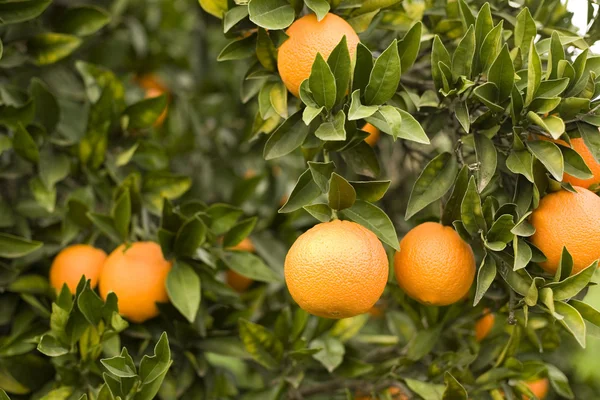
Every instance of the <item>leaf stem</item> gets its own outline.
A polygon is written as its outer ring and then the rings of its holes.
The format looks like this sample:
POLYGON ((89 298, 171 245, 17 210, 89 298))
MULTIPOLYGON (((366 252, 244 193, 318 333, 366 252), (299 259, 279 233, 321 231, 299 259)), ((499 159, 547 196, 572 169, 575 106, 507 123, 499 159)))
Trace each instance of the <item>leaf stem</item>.
POLYGON ((325 163, 326 163, 330 162, 330 158, 329 151, 327 149, 323 149, 323 158, 325 163))

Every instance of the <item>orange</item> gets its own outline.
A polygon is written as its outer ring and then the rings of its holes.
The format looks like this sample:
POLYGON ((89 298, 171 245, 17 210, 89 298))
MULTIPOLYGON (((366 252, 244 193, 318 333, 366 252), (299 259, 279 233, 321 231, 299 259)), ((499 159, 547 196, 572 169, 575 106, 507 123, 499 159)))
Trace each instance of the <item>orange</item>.
POLYGON ((537 209, 531 214, 530 221, 536 230, 530 241, 545 254, 547 261, 539 264, 544 270, 550 273, 555 273, 560 261, 563 248, 565 246, 573 258, 573 265, 572 274, 575 274, 591 264, 600 258, 600 199, 597 195, 585 188, 575 187, 577 194, 564 190, 548 194, 542 198, 537 209))
POLYGON ((106 260, 100 276, 99 292, 104 300, 110 292, 114 292, 118 298, 119 313, 133 322, 140 323, 159 315, 159 311, 156 305, 157 302, 168 302, 168 295, 166 289, 166 278, 173 264, 169 261, 165 260, 159 245, 153 242, 135 242, 128 247, 121 245, 110 254, 106 260))
POLYGON ((380 131, 376 127, 369 123, 368 123, 363 126, 362 130, 369 133, 370 135, 364 140, 372 147, 374 147, 377 143, 380 136, 380 131))
MULTIPOLYGON (((253 280, 240 274, 235 271, 231 270, 226 270, 226 283, 237 292, 241 293, 245 291, 250 287, 253 282, 253 280)), ((249 238, 244 238, 240 243, 228 249, 241 251, 254 252, 255 248, 253 244, 249 238)))
POLYGON ((480 342, 487 337, 494 325, 495 319, 495 315, 491 313, 487 307, 484 311, 485 315, 478 320, 475 325, 475 336, 477 341, 480 342))
POLYGON ((107 256, 105 252, 92 246, 84 244, 76 244, 61 250, 55 258, 51 266, 49 273, 49 278, 51 286, 59 293, 65 283, 71 292, 75 293, 79 282, 83 276, 90 280, 92 289, 96 287, 103 264, 107 256))
POLYGON ((291 247, 286 257, 284 270, 286 283, 291 295, 301 308, 310 313, 324 318, 345 318, 368 312, 381 296, 386 285, 389 267, 387 255, 381 243, 373 232, 354 222, 335 220, 318 224, 301 235, 291 247))
MULTIPOLYGON (((549 382, 547 378, 543 378, 538 380, 527 382, 527 384, 535 396, 540 400, 545 399, 548 393, 549 389, 549 382)), ((528 397, 524 396, 523 397, 524 400, 528 400, 528 397)))
MULTIPOLYGON (((574 186, 578 186, 588 188, 592 185, 600 183, 600 163, 597 162, 589 149, 586 145, 582 138, 572 138, 570 147, 577 152, 581 156, 592 173, 594 177, 587 179, 580 179, 565 173, 563 177, 563 182, 567 182, 574 186)), ((564 140, 555 140, 554 142, 568 147, 568 145, 564 140)))
POLYGON ((328 13, 321 21, 317 21, 316 14, 309 14, 297 20, 287 29, 286 33, 289 37, 280 47, 278 51, 278 69, 282 80, 288 89, 294 96, 298 97, 300 85, 305 79, 309 78, 313 63, 318 53, 326 60, 345 35, 350 55, 354 58, 359 39, 353 28, 342 18, 334 14, 328 13))
MULTIPOLYGON (((168 88, 164 84, 156 75, 151 74, 145 75, 139 78, 138 81, 139 86, 146 90, 146 98, 153 98, 169 92, 168 88)), ((154 124, 155 128, 161 126, 164 122, 167 116, 168 110, 168 105, 156 120, 154 124)))
POLYGON ((462 299, 469 291, 475 277, 475 259, 471 247, 464 241, 460 237, 454 229, 434 222, 427 222, 417 226, 408 232, 400 242, 400 251, 396 253, 394 258, 396 278, 400 286, 408 296, 424 304, 440 306, 452 304, 462 299))

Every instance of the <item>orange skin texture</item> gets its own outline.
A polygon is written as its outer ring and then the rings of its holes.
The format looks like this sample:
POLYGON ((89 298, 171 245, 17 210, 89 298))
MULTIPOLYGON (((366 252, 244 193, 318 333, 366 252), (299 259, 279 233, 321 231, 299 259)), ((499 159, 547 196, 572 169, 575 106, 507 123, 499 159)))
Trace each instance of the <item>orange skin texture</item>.
MULTIPOLYGON (((139 78, 138 81, 139 86, 146 90, 145 98, 152 98, 157 97, 169 92, 168 89, 160 80, 156 75, 148 74, 150 75, 145 75, 139 78)), ((160 127, 164 122, 167 116, 168 112, 168 106, 166 106, 162 113, 157 119, 154 124, 155 127, 160 127)))
POLYGON ((475 336, 477 341, 480 342, 488 336, 490 332, 494 325, 495 319, 495 315, 491 313, 489 309, 486 308, 484 311, 486 314, 477 321, 475 325, 475 336))
POLYGON ((377 143, 380 136, 380 131, 376 127, 369 123, 368 123, 363 126, 362 130, 369 133, 370 135, 364 140, 372 147, 374 147, 377 143))
MULTIPOLYGON (((571 141, 571 148, 577 152, 582 157, 586 164, 590 169, 594 177, 587 179, 580 179, 565 173, 563 177, 563 182, 569 183, 574 186, 578 186, 588 188, 594 184, 600 184, 600 164, 595 159, 589 149, 584 142, 582 138, 573 138, 571 141)), ((557 140, 553 142, 569 147, 568 143, 562 140, 557 140)))
POLYGON ((278 51, 278 70, 285 85, 294 96, 298 97, 300 85, 304 80, 309 78, 313 63, 318 53, 326 60, 345 35, 348 47, 352 59, 354 59, 359 38, 351 26, 342 18, 334 14, 328 13, 321 21, 317 21, 316 14, 309 14, 295 21, 286 32, 289 37, 280 47, 278 51))
POLYGON ((114 292, 118 298, 118 305, 120 314, 135 323, 141 323, 158 315, 159 311, 156 305, 157 301, 163 303, 168 302, 168 296, 166 288, 166 278, 173 264, 169 261, 165 260, 159 245, 153 242, 134 242, 127 249, 125 245, 120 246, 111 253, 106 260, 100 278, 99 290, 102 297, 105 301, 110 292, 114 292))
MULTIPOLYGON (((253 280, 242 275, 232 270, 226 270, 226 283, 233 289, 239 293, 245 292, 249 288, 253 282, 253 280)), ((231 250, 244 251, 251 252, 255 252, 255 248, 253 244, 249 238, 244 238, 240 243, 228 249, 231 250)))
POLYGON ((554 274, 558 267, 561 257, 563 247, 567 248, 574 261, 572 274, 576 274, 600 258, 600 197, 587 189, 579 187, 575 187, 577 194, 563 190, 546 195, 541 200, 538 207, 531 215, 530 221, 536 230, 530 241, 543 252, 548 261, 539 264, 545 271, 554 274))
POLYGON ((400 286, 408 296, 424 304, 440 306, 452 304, 463 299, 469 291, 475 276, 475 258, 471 248, 453 229, 434 222, 427 222, 417 226, 408 232, 400 242, 400 251, 396 253, 394 259, 396 278, 400 286))
MULTIPOLYGON (((548 393, 549 389, 549 382, 547 378, 543 378, 538 380, 527 383, 527 384, 536 397, 541 400, 545 399, 548 393)), ((529 400, 529 398, 523 395, 523 400, 529 400)))
POLYGON ((75 293, 79 282, 83 276, 90 280, 92 289, 96 287, 98 283, 98 279, 107 256, 105 252, 92 246, 84 244, 77 244, 67 247, 60 251, 53 261, 49 273, 49 278, 51 286, 58 292, 62 291, 63 283, 67 285, 71 293, 75 293))
POLYGON ((301 308, 314 315, 326 318, 347 318, 368 312, 380 297, 387 283, 389 268, 388 258, 382 244, 373 232, 354 222, 335 220, 331 222, 320 223, 302 234, 291 247, 286 257, 284 270, 286 283, 291 295, 301 308))

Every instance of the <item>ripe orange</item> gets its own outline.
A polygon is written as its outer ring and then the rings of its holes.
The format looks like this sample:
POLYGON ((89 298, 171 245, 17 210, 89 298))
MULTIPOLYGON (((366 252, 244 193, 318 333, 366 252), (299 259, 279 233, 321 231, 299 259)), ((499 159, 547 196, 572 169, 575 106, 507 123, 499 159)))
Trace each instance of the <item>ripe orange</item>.
MULTIPOLYGON (((231 270, 226 270, 226 283, 237 292, 241 293, 245 291, 250 287, 253 282, 253 280, 240 274, 235 271, 231 270)), ((241 251, 254 252, 255 248, 253 244, 249 238, 244 238, 240 243, 233 247, 229 248, 229 250, 236 250, 241 251)))
POLYGON ((485 315, 478 320, 475 325, 475 336, 477 341, 480 342, 487 337, 494 325, 495 320, 495 316, 487 307, 484 311, 485 315))
POLYGON ((460 237, 454 229, 434 222, 426 222, 410 230, 400 242, 400 251, 396 253, 394 258, 396 278, 400 286, 408 296, 424 304, 441 306, 451 304, 463 299, 468 292, 473 282, 475 274, 475 259, 471 247, 464 241, 460 237))
MULTIPOLYGON (((536 397, 541 400, 545 399, 548 393, 549 389, 549 382, 547 378, 543 378, 538 380, 527 382, 527 384, 536 397)), ((528 397, 524 396, 523 397, 524 400, 528 400, 528 397)))
MULTIPOLYGON (((563 177, 563 182, 567 182, 574 186, 578 186, 588 188, 592 185, 600 183, 600 163, 597 162, 582 138, 572 138, 570 147, 578 153, 582 157, 586 164, 590 169, 594 177, 587 179, 580 179, 565 173, 563 177)), ((553 142, 566 146, 569 146, 564 140, 557 140, 553 142)))
POLYGON ((370 135, 364 140, 372 147, 374 147, 377 143, 380 136, 380 131, 376 127, 369 123, 368 123, 363 126, 362 130, 369 133, 370 135))
POLYGON ((167 276, 172 266, 171 262, 164 259, 160 246, 153 242, 135 242, 128 247, 121 245, 110 254, 106 260, 100 276, 99 290, 102 298, 106 300, 108 293, 113 292, 117 295, 120 314, 132 321, 138 323, 143 322, 158 315, 159 311, 156 305, 157 302, 168 302, 168 296, 165 285, 167 276))
POLYGON ((575 186, 577 193, 573 193, 563 190, 548 194, 542 198, 537 209, 532 213, 530 221, 536 230, 530 241, 545 254, 548 261, 538 264, 549 273, 555 273, 560 261, 563 247, 566 247, 573 258, 574 264, 571 274, 575 274, 600 258, 600 197, 587 189, 575 186))
MULTIPOLYGON (((168 88, 164 84, 157 76, 152 74, 142 76, 137 80, 140 87, 146 90, 146 98, 150 98, 157 97, 161 95, 169 92, 168 88)), ((154 124, 155 128, 161 126, 164 122, 167 116, 168 110, 168 105, 156 120, 154 124)))
POLYGON ((312 314, 327 318, 345 318, 368 312, 381 296, 387 281, 389 265, 386 253, 381 243, 373 232, 354 222, 335 220, 331 222, 320 223, 302 234, 291 247, 285 259, 285 279, 291 295, 301 308, 312 314))
POLYGON ((316 14, 309 14, 297 20, 287 29, 286 33, 289 37, 280 47, 278 51, 278 69, 282 80, 288 89, 294 96, 298 97, 300 85, 305 79, 309 78, 313 63, 318 53, 326 60, 345 35, 351 57, 354 58, 359 39, 353 28, 342 18, 334 14, 328 13, 321 21, 317 21, 316 14))
POLYGON ((76 244, 61 250, 55 258, 51 266, 49 273, 49 278, 51 286, 59 293, 65 283, 71 292, 75 293, 79 282, 83 276, 91 280, 91 288, 95 288, 104 262, 107 256, 105 252, 92 246, 84 244, 76 244))

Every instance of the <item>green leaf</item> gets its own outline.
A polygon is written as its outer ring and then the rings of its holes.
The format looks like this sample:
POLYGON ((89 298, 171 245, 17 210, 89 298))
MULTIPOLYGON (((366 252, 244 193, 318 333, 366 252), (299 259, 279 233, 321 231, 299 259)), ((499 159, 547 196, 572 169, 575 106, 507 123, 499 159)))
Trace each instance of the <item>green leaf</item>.
POLYGON ((284 0, 249 0, 248 7, 250 20, 260 27, 270 30, 274 30, 283 29, 291 25, 295 17, 295 12, 290 3, 284 0))
MULTIPOLYGON (((176 237, 174 250, 176 254, 183 256, 193 256, 197 250, 206 240, 206 227, 203 221, 198 217, 193 217, 184 223, 179 230, 176 237)), ((219 229, 220 233, 226 229, 219 229)))
MULTIPOLYGON (((33 98, 33 103, 35 110, 35 117, 46 129, 47 133, 53 133, 60 119, 60 108, 57 100, 53 93, 48 88, 46 84, 41 80, 37 78, 32 78, 30 86, 30 91, 33 98)), ((0 58, 2 46, 0 44, 0 58)))
MULTIPOLYGON (((270 37, 266 30, 263 28, 258 28, 258 32, 256 44, 256 55, 260 63, 266 70, 271 71, 276 71, 276 64, 277 50, 270 37)), ((280 84, 284 86, 285 93, 287 96, 287 90, 283 84, 283 83, 280 84)))
POLYGON ((223 247, 226 248, 233 247, 238 244, 251 233, 256 225, 258 218, 256 217, 252 217, 239 222, 228 231, 225 235, 223 239, 223 247))
POLYGON ((124 118, 124 126, 128 129, 142 129, 150 127, 158 120, 167 105, 167 98, 164 94, 157 97, 154 97, 141 100, 133 104, 126 108, 123 114, 124 118))
POLYGON ((326 16, 330 9, 330 4, 325 0, 304 0, 306 6, 310 9, 315 13, 317 17, 317 21, 320 21, 326 16))
POLYGON ((599 327, 600 327, 600 312, 594 308, 590 305, 582 301, 573 299, 568 303, 572 306, 579 312, 584 319, 599 327))
POLYGON ((530 110, 535 112, 539 114, 545 114, 550 112, 556 108, 561 102, 561 98, 559 97, 544 98, 538 97, 532 101, 529 107, 530 110))
POLYGON ((309 87, 314 99, 319 106, 324 106, 328 111, 335 105, 337 89, 336 88, 336 80, 330 67, 319 52, 317 55, 312 66, 311 73, 309 79, 309 87))
POLYGON ((221 62, 223 61, 238 60, 248 58, 254 55, 256 51, 256 44, 257 39, 255 35, 252 35, 245 38, 233 41, 228 43, 222 50, 217 57, 217 61, 221 62))
POLYGON ((10 399, 4 390, 0 389, 0 400, 10 400, 10 399))
POLYGON ((418 21, 412 25, 412 26, 398 43, 398 51, 401 62, 401 71, 408 71, 414 63, 419 53, 423 26, 422 22, 418 21))
POLYGON ((412 391, 416 393, 420 396, 425 399, 434 400, 441 400, 445 389, 444 385, 435 384, 428 382, 424 382, 412 379, 407 378, 405 381, 407 385, 412 391))
POLYGON ((329 193, 329 184, 332 174, 336 167, 333 162, 320 163, 322 162, 313 162, 309 161, 308 164, 312 177, 314 181, 320 189, 322 193, 329 193))
POLYGON ((564 171, 568 174, 580 179, 589 179, 593 177, 592 171, 589 168, 584 160, 578 152, 574 150, 569 147, 562 145, 558 143, 554 143, 559 147, 563 155, 564 161, 564 171))
MULTIPOLYGON (((457 400, 461 399, 467 400, 467 392, 463 386, 447 371, 444 374, 444 380, 446 387, 442 399, 445 400, 457 400)), ((460 0, 462 4, 463 1, 464 0, 460 0)))
POLYGON ((226 0, 199 0, 199 3, 203 10, 212 15, 220 19, 223 18, 224 11, 227 11, 228 7, 226 0))
POLYGON ((265 282, 280 282, 281 278, 270 268, 264 263, 262 259, 251 253, 247 252, 234 251, 229 253, 225 261, 229 268, 246 277, 256 281, 265 282))
POLYGON ((27 239, 9 234, 0 232, 0 257, 12 259, 23 257, 39 249, 43 246, 42 242, 27 239))
POLYGON ((331 176, 329 187, 328 199, 330 207, 335 210, 342 210, 351 207, 356 200, 356 192, 352 185, 345 179, 341 176, 334 172, 331 176))
POLYGON ((437 90, 443 88, 443 83, 442 81, 443 73, 439 67, 440 63, 447 65, 451 65, 451 59, 449 54, 446 48, 440 38, 436 35, 433 41, 431 56, 432 74, 433 79, 437 90))
POLYGON ((528 244, 523 239, 515 237, 513 241, 513 247, 515 255, 514 260, 513 270, 516 271, 526 267, 532 259, 532 251, 528 244))
POLYGON ((477 188, 479 192, 482 192, 488 185, 492 179, 495 173, 497 165, 497 152, 493 142, 486 136, 482 134, 475 134, 474 137, 477 160, 479 164, 479 168, 477 171, 477 188))
POLYGON ((536 97, 552 97, 557 96, 564 92, 564 91, 568 86, 569 82, 569 78, 562 78, 560 79, 546 80, 541 82, 538 89, 536 93, 536 97))
POLYGON ((67 9, 62 18, 60 28, 62 32, 69 34, 80 36, 85 36, 93 34, 104 27, 110 22, 111 18, 110 14, 105 10, 99 7, 93 6, 79 6, 67 9))
POLYGON ((430 140, 419 122, 409 113, 401 109, 396 109, 400 114, 402 118, 402 123, 400 127, 399 137, 404 139, 413 141, 418 143, 429 144, 430 140))
MULTIPOLYGON (((336 94, 336 104, 341 104, 343 100, 348 92, 352 71, 352 63, 347 43, 346 36, 344 36, 328 57, 327 62, 335 78, 336 94)), ((326 0, 318 0, 327 4, 326 0)), ((316 0, 308 0, 312 2, 316 0)))
POLYGON ((345 123, 346 120, 344 111, 340 110, 334 117, 332 122, 323 122, 317 129, 314 134, 318 138, 324 141, 342 141, 346 140, 346 136, 345 123))
POLYGON ((69 157, 63 154, 55 154, 47 150, 43 150, 40 154, 39 163, 39 174, 42 182, 46 188, 50 188, 54 187, 56 183, 60 182, 68 176, 71 167, 69 157))
POLYGON ((302 145, 309 133, 309 127, 305 125, 302 119, 302 112, 298 111, 288 119, 273 132, 265 144, 264 153, 264 159, 269 160, 284 156, 290 153, 302 145))
POLYGON ((566 247, 563 247, 561 255, 561 259, 558 267, 555 273, 554 282, 558 282, 566 279, 571 275, 574 262, 572 257, 566 247))
POLYGON ((475 185, 475 178, 471 176, 468 187, 462 202, 461 207, 462 221, 466 230, 472 235, 476 235, 481 230, 486 231, 486 223, 482 213, 481 199, 475 185))
POLYGON ((540 87, 542 74, 541 63, 540 57, 535 47, 534 39, 531 39, 530 46, 530 50, 528 56, 527 91, 525 103, 525 106, 528 106, 534 100, 536 93, 540 87))
POLYGON ((302 119, 304 123, 308 126, 309 126, 312 121, 321 114, 324 108, 325 107, 314 108, 310 106, 306 106, 303 111, 302 114, 302 119))
POLYGON ((564 121, 560 118, 552 115, 543 118, 531 111, 527 112, 527 117, 531 122, 540 127, 545 131, 549 133, 555 140, 559 139, 561 135, 565 132, 565 125, 564 121))
POLYGON ((341 153, 342 157, 346 163, 355 173, 373 178, 378 177, 380 170, 379 162, 374 150, 371 146, 364 141, 361 142, 361 143, 341 153))
POLYGON ((379 105, 384 103, 391 99, 396 92, 400 81, 401 65, 398 50, 397 40, 394 40, 384 52, 379 56, 375 62, 367 85, 365 91, 364 97, 366 105, 379 105))
POLYGON ((517 15, 514 33, 514 43, 516 48, 521 48, 523 52, 522 56, 525 58, 529 57, 528 52, 528 46, 536 36, 537 32, 536 24, 527 6, 517 15))
POLYGON ((467 166, 463 166, 455 180, 451 194, 444 207, 444 212, 442 218, 442 224, 449 226, 454 222, 461 219, 461 203, 468 186, 469 176, 469 170, 467 166))
POLYGON ((264 327, 244 319, 240 318, 238 324, 240 337, 248 353, 252 356, 254 360, 269 370, 273 370, 279 367, 279 364, 283 356, 283 344, 277 339, 273 333, 264 327))
POLYGON ((82 41, 79 37, 67 34, 53 33, 43 33, 35 36, 28 41, 28 51, 34 62, 38 65, 45 65, 52 64, 70 55, 81 45, 82 41))
POLYGON ((137 376, 136 368, 134 363, 126 348, 123 347, 121 354, 117 356, 100 360, 101 364, 107 369, 109 373, 119 378, 131 378, 137 376))
POLYGON ((470 28, 471 26, 475 25, 475 17, 474 17, 472 12, 467 3, 463 0, 459 0, 458 2, 458 6, 460 13, 461 19, 463 23, 463 26, 465 30, 470 28))
POLYGON ((543 140, 537 140, 535 141, 528 141, 527 146, 536 158, 541 161, 543 165, 547 168, 550 173, 556 180, 561 181, 563 177, 564 169, 564 162, 562 153, 558 147, 552 142, 543 140))
POLYGON ((473 306, 476 306, 481 300, 493 282, 495 278, 497 273, 495 260, 490 255, 486 254, 482 262, 477 275, 477 283, 473 306))
POLYGON ((440 337, 442 327, 438 326, 437 327, 433 327, 420 331, 419 334, 414 335, 408 345, 408 350, 406 355, 409 360, 415 361, 419 360, 429 353, 430 353, 437 343, 440 337))
POLYGON ((595 127, 586 123, 581 122, 577 122, 577 127, 580 134, 585 144, 588 148, 597 162, 600 162, 600 134, 599 130, 595 127))
MULTIPOLYGON (((487 1, 482 7, 478 13, 476 19, 475 25, 476 47, 476 52, 479 53, 485 38, 494 27, 490 5, 487 1)), ((477 64, 479 61, 479 57, 475 57, 474 63, 477 64)), ((474 71, 479 73, 479 70, 474 71)))
POLYGON ((223 21, 224 33, 228 33, 233 27, 243 20, 249 15, 248 8, 245 4, 242 6, 237 6, 230 9, 226 11, 223 17, 223 21))
POLYGON ((589 284, 598 266, 598 260, 574 275, 572 275, 561 281, 548 284, 547 287, 551 288, 554 294, 554 300, 560 301, 563 300, 567 300, 575 296, 589 284))
POLYGON ((551 37, 550 51, 548 57, 548 61, 546 73, 546 79, 556 79, 558 76, 558 66, 560 61, 565 59, 565 55, 563 46, 560 39, 558 32, 553 31, 551 37))
POLYGON ((515 72, 514 66, 506 43, 490 67, 488 74, 488 81, 496 84, 498 88, 499 101, 502 101, 509 97, 513 87, 515 72))
POLYGON ((379 110, 372 116, 366 119, 367 121, 378 129, 393 136, 394 140, 401 134, 402 122, 402 117, 399 109, 389 105, 379 106, 379 110))
POLYGON ((470 78, 472 69, 473 59, 475 52, 476 41, 475 34, 475 30, 473 25, 471 25, 459 43, 453 55, 451 67, 453 80, 456 81, 461 76, 465 76, 466 78, 470 78))
POLYGON ((564 317, 564 318, 558 322, 565 327, 573 336, 582 347, 585 348, 586 342, 586 328, 585 323, 580 313, 572 306, 561 301, 554 301, 555 311, 564 317))
POLYGON ((485 37, 484 41, 480 47, 479 59, 482 67, 482 71, 487 72, 493 62, 496 58, 500 51, 501 41, 503 29, 503 24, 504 20, 501 20, 485 37))
POLYGON ((352 90, 355 91, 357 90, 364 91, 369 81, 371 72, 373 67, 373 57, 371 52, 366 46, 359 42, 357 46, 356 55, 356 64, 354 69, 354 73, 352 83, 352 90))
POLYGON ((312 356, 319 362, 331 373, 342 363, 345 352, 344 344, 339 340, 330 336, 326 336, 323 338, 314 339, 310 344, 310 348, 317 349, 322 349, 312 356))
POLYGON ((44 334, 41 338, 40 342, 38 343, 37 350, 43 354, 49 357, 57 357, 62 356, 69 353, 69 349, 64 347, 55 337, 50 334, 44 334))
POLYGON ((302 208, 315 218, 321 222, 330 222, 333 214, 331 208, 326 204, 319 203, 319 204, 305 206, 302 208))
POLYGON ((91 289, 87 281, 83 290, 79 295, 77 299, 77 305, 79 309, 85 318, 91 325, 96 326, 99 324, 102 319, 102 309, 104 305, 104 301, 100 298, 96 292, 91 289))
POLYGON ((39 151, 37 147, 35 142, 27 130, 19 123, 14 133, 13 142, 13 147, 16 153, 20 156, 29 161, 36 164, 39 160, 39 151))
POLYGON ((278 213, 286 213, 295 211, 310 203, 320 195, 321 191, 319 187, 313 179, 310 169, 307 169, 299 178, 286 203, 279 209, 278 213))
POLYGON ((378 106, 366 106, 361 104, 360 97, 360 90, 358 89, 352 93, 351 97, 351 101, 350 108, 348 114, 348 120, 350 121, 368 118, 378 111, 378 106))
POLYGON ((148 385, 156 381, 161 382, 164 377, 164 373, 168 370, 172 362, 167 333, 163 332, 161 335, 159 340, 155 346, 153 356, 146 355, 145 354, 140 363, 139 376, 143 386, 148 385))
POLYGON ((496 242, 507 243, 513 240, 515 235, 511 232, 515 225, 514 220, 512 215, 508 214, 504 214, 499 217, 492 225, 490 229, 487 234, 486 239, 490 242, 496 242))
POLYGON ((469 133, 470 129, 470 119, 468 107, 466 103, 461 101, 456 104, 455 109, 455 115, 458 121, 466 132, 469 133))
POLYGON ((345 209, 341 213, 344 217, 361 225, 372 231, 379 239, 393 248, 399 251, 399 243, 395 229, 393 224, 385 212, 376 206, 370 203, 361 200, 357 200, 352 207, 345 209))
POLYGON ((438 200, 450 190, 458 172, 458 164, 452 153, 442 153, 429 162, 417 179, 411 192, 406 212, 405 219, 408 220, 418 212, 433 202, 438 200))
POLYGON ((380 200, 385 195, 391 183, 390 179, 383 181, 351 181, 350 184, 355 188, 356 194, 357 199, 363 200, 369 202, 374 202, 380 200))
POLYGON ((167 293, 171 302, 191 324, 194 322, 197 313, 200 306, 201 298, 201 283, 200 279, 194 270, 187 264, 177 260, 174 264, 167 277, 166 284, 167 293))
POLYGON ((30 1, 7 2, 0 3, 0 19, 3 24, 12 24, 27 21, 35 18, 42 14, 47 7, 51 4, 51 0, 28 0, 30 1))
MULTIPOLYGON (((365 14, 359 14, 348 19, 347 21, 354 31, 359 34, 366 31, 369 27, 374 18, 379 12, 379 10, 374 10, 374 11, 363 13, 365 14)), ((396 2, 400 0, 383 0, 386 1, 392 1, 396 2)))

